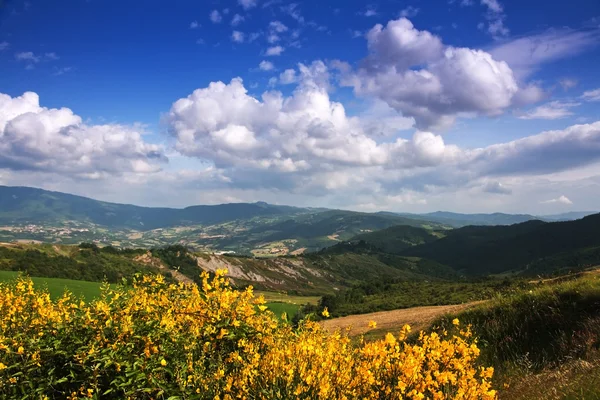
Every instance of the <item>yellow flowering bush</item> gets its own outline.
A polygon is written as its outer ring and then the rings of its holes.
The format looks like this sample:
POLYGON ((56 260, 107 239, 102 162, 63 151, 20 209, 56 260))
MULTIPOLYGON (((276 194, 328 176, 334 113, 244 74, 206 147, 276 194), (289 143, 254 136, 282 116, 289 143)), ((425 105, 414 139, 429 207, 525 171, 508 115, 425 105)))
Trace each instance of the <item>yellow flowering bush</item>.
POLYGON ((29 279, 20 279, 13 283, 0 285, 0 398, 45 399, 252 399, 496 399, 496 393, 491 388, 492 368, 475 367, 479 351, 468 328, 462 329, 460 335, 421 334, 416 342, 411 344, 403 341, 410 330, 407 326, 397 335, 389 334, 382 341, 354 343, 340 332, 328 333, 315 322, 305 321, 296 329, 277 318, 264 307, 264 299, 254 297, 252 290, 238 291, 230 287, 224 271, 218 271, 211 280, 207 274, 202 274, 202 285, 169 284, 160 276, 146 276, 133 282, 133 288, 104 288, 102 298, 86 304, 67 293, 54 302, 47 292, 36 290, 29 279))

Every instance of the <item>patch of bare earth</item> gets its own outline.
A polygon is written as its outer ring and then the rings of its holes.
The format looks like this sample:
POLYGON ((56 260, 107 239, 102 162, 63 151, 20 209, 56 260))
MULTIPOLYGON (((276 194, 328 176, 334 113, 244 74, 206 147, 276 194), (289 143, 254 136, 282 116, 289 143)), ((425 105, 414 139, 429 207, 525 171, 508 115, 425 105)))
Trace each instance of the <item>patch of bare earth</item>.
POLYGON ((299 255, 303 254, 306 250, 306 248, 300 248, 296 250, 295 250, 290 253, 292 255, 299 255))
POLYGON ((405 325, 411 325, 412 331, 416 331, 427 328, 436 318, 448 313, 455 313, 466 309, 478 304, 482 303, 482 301, 456 305, 432 306, 416 307, 412 308, 378 312, 366 314, 354 315, 322 321, 321 323, 323 327, 330 331, 349 329, 348 334, 351 336, 356 336, 374 331, 369 325, 370 320, 376 322, 378 332, 395 332, 405 325))
POLYGON ((338 241, 339 241, 338 237, 340 236, 338 234, 334 234, 332 235, 328 235, 327 238, 331 240, 338 241))
POLYGON ((134 261, 147 265, 150 265, 157 268, 162 272, 169 272, 177 281, 189 284, 193 283, 193 280, 178 271, 169 268, 162 263, 160 259, 153 257, 150 252, 134 257, 134 261))

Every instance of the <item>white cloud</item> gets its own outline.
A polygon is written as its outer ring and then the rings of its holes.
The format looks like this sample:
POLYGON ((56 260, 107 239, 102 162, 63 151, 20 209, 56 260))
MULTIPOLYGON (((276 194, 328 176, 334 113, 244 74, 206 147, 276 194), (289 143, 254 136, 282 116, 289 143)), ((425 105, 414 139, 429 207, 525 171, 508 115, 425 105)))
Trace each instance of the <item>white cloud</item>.
POLYGON ((205 44, 205 40, 201 38, 199 38, 196 40, 196 44, 200 45, 204 45, 205 44))
POLYGON ((373 8, 367 8, 367 10, 362 14, 366 17, 371 17, 376 16, 378 15, 377 11, 373 8))
POLYGON ((564 78, 559 81, 560 86, 566 91, 577 86, 578 85, 578 81, 576 79, 568 78, 564 78))
POLYGON ((262 61, 261 61, 259 65, 259 69, 263 71, 270 71, 274 69, 275 68, 272 62, 264 60, 262 61))
POLYGON ((271 21, 269 25, 269 29, 279 33, 282 33, 288 31, 288 27, 279 21, 271 21))
POLYGON ((46 173, 54 173, 81 178, 95 178, 128 173, 152 173, 160 170, 160 165, 166 161, 162 148, 156 145, 147 143, 143 140, 144 128, 138 125, 129 126, 116 124, 94 125, 86 124, 68 108, 50 109, 40 106, 38 94, 31 92, 27 92, 21 96, 13 98, 4 94, 0 94, 0 167, 18 171, 22 170, 39 171, 46 173))
POLYGON ((543 201, 540 202, 543 204, 557 204, 572 205, 573 203, 570 199, 563 195, 562 195, 559 197, 554 199, 543 201))
POLYGON ((235 14, 231 21, 231 26, 237 26, 242 23, 245 19, 245 17, 239 14, 235 14))
POLYGON ((243 43, 245 38, 245 34, 244 33, 240 31, 235 30, 232 32, 231 39, 231 40, 237 43, 243 43))
POLYGON ((217 10, 213 10, 209 15, 209 17, 211 21, 212 22, 216 24, 216 23, 220 23, 222 21, 222 17, 221 13, 217 10))
POLYGON ((73 67, 64 67, 60 68, 55 68, 55 70, 53 73, 54 76, 58 76, 63 75, 66 73, 73 71, 73 67))
POLYGON ((563 118, 574 115, 570 108, 576 107, 580 105, 580 103, 570 102, 553 101, 546 104, 539 106, 532 110, 528 112, 518 116, 518 118, 523 119, 544 119, 551 120, 563 118))
POLYGON ((501 4, 496 0, 481 0, 481 4, 487 6, 490 11, 494 13, 501 13, 503 12, 503 8, 501 4))
POLYGON ((58 60, 60 58, 56 53, 52 52, 47 52, 49 53, 45 53, 43 57, 46 60, 58 60))
POLYGON ((36 56, 33 52, 21 52, 15 54, 15 59, 18 61, 26 61, 30 62, 37 63, 41 61, 41 57, 40 56, 36 56))
POLYGON ((238 4, 239 4, 246 10, 257 6, 257 0, 238 0, 238 4))
POLYGON ((11 46, 10 45, 7 41, 4 41, 0 42, 0 51, 2 51, 7 49, 11 46))
POLYGON ((279 82, 282 84, 292 84, 297 82, 296 70, 292 69, 287 69, 279 75, 279 82))
POLYGON ((196 29, 200 27, 201 26, 198 22, 198 20, 197 22, 196 20, 191 22, 189 28, 192 29, 196 29))
POLYGON ((278 56, 282 54, 285 49, 281 46, 272 46, 274 47, 269 47, 266 51, 266 56, 278 56))
POLYGON ((285 5, 280 7, 281 11, 285 13, 297 21, 301 25, 305 23, 305 20, 300 11, 297 3, 291 3, 287 5, 285 5))
POLYGON ((581 97, 583 99, 587 101, 600 101, 600 88, 592 90, 586 91, 585 91, 581 97))
POLYGON ((278 190, 284 193, 319 197, 324 196, 339 205, 375 204, 381 206, 410 193, 414 205, 457 205, 459 201, 469 201, 481 208, 503 207, 501 198, 517 207, 525 201, 537 203, 557 187, 542 183, 541 177, 584 168, 600 161, 600 122, 583 125, 574 125, 561 131, 549 131, 510 142, 474 149, 465 149, 446 143, 442 137, 426 131, 416 131, 409 140, 402 138, 399 132, 412 128, 413 120, 402 116, 382 102, 376 102, 364 113, 350 117, 341 104, 331 100, 327 93, 327 73, 323 63, 316 62, 308 66, 299 65, 298 72, 287 72, 299 83, 291 96, 287 97, 276 91, 266 92, 259 98, 249 96, 240 78, 228 84, 219 82, 195 91, 189 96, 174 103, 165 121, 175 137, 177 150, 183 154, 213 164, 232 188, 278 190), (536 194, 529 183, 539 181, 536 194), (489 193, 512 195, 490 197, 489 193))
POLYGON ((248 38, 248 42, 253 42, 258 39, 261 35, 263 33, 257 32, 253 32, 252 34, 251 32, 248 38))
POLYGON ((408 6, 400 12, 400 17, 408 18, 412 18, 419 14, 420 9, 412 6, 408 6))
POLYGON ((503 7, 497 0, 481 0, 481 4, 487 7, 488 11, 486 17, 488 21, 488 26, 487 31, 491 34, 493 38, 498 39, 506 36, 510 33, 509 29, 504 26, 504 19, 506 18, 503 7))
POLYGON ((459 113, 480 113, 486 115, 497 115, 510 106, 519 88, 510 68, 506 63, 496 60, 486 51, 444 46, 440 38, 427 31, 418 31, 408 19, 402 18, 388 22, 386 28, 379 24, 372 28, 367 35, 369 54, 358 71, 352 74, 346 74, 341 83, 353 87, 358 95, 371 96, 384 100, 392 107, 406 116, 414 117, 419 129, 442 128, 451 124, 459 113))
POLYGON ((584 31, 578 31, 567 28, 561 29, 551 29, 543 33, 531 36, 527 36, 504 43, 490 50, 493 57, 498 60, 506 61, 519 79, 524 79, 533 73, 543 64, 553 62, 558 60, 575 56, 592 47, 598 44, 600 40, 600 30, 584 31))

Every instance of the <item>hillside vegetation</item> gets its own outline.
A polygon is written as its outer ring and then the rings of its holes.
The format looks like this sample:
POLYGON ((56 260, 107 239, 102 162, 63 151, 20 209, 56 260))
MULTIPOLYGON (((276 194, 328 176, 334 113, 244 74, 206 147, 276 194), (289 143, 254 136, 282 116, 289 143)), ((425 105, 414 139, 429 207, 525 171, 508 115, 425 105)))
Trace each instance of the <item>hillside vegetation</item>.
POLYGON ((470 226, 448 231, 445 237, 439 240, 406 249, 400 254, 426 258, 441 263, 466 274, 475 275, 498 274, 508 272, 520 272, 531 275, 552 273, 565 268, 572 269, 579 269, 600 263, 598 248, 600 247, 600 214, 595 214, 576 221, 546 223, 541 221, 531 221, 516 225, 487 227, 483 226, 470 226))
POLYGON ((441 329, 451 329, 453 319, 457 318, 473 327, 474 334, 479 338, 482 362, 494 366, 497 372, 495 378, 500 383, 506 382, 509 389, 500 394, 503 399, 600 399, 600 319, 600 270, 593 271, 538 283, 535 288, 496 298, 463 312, 447 315, 432 325, 441 329))
POLYGON ((142 264, 134 261, 135 255, 143 254, 145 250, 138 250, 128 249, 122 250, 110 247, 100 248, 92 244, 84 244, 77 246, 35 245, 24 245, 6 245, 0 246, 0 270, 23 272, 35 277, 65 278, 76 280, 101 282, 105 281, 114 283, 119 281, 123 278, 129 278, 138 273, 158 273, 160 270, 154 266, 142 264))

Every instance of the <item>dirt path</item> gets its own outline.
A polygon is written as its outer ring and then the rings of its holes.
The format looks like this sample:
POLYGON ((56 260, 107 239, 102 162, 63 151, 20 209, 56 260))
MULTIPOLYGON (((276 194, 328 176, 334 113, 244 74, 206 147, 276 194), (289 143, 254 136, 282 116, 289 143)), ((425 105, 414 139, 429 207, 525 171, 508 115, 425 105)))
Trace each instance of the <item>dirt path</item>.
POLYGON ((331 331, 338 329, 344 330, 350 326, 349 335, 354 336, 360 335, 370 331, 385 332, 396 332, 405 324, 409 324, 414 332, 425 328, 438 317, 448 313, 452 313, 464 310, 478 304, 482 303, 482 301, 456 305, 434 306, 416 307, 412 308, 378 312, 366 314, 354 315, 322 321, 322 326, 331 331), (371 329, 368 325, 371 320, 377 323, 376 329, 371 329))

